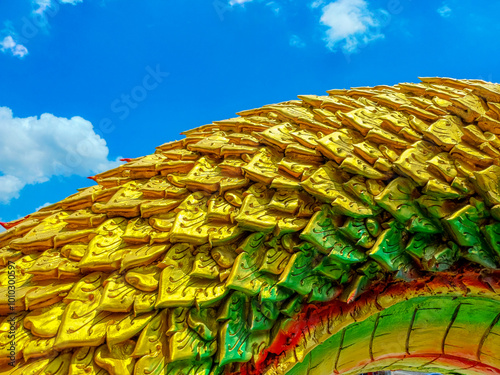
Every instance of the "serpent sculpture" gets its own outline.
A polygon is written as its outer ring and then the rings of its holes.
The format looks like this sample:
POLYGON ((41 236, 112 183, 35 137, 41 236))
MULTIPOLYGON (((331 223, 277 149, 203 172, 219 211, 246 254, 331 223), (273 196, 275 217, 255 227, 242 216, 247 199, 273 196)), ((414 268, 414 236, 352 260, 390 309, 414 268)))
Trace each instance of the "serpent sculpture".
POLYGON ((18 221, 3 224, 7 230, 0 234, 0 374, 170 375, 265 374, 352 374, 386 370, 500 375, 500 85, 477 80, 422 78, 420 83, 332 90, 326 96, 304 95, 295 100, 240 112, 239 116, 184 132, 184 139, 159 146, 154 153, 92 177, 96 184, 18 221))

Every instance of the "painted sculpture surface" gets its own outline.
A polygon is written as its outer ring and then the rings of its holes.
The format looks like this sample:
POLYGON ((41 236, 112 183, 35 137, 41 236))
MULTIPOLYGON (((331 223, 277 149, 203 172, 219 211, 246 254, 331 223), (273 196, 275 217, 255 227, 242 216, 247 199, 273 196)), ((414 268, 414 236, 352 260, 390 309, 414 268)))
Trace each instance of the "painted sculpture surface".
POLYGON ((159 146, 154 154, 130 160, 126 164, 92 178, 98 183, 16 222, 2 224, 9 229, 0 235, 0 374, 171 375, 248 374, 349 374, 392 369, 443 373, 500 374, 500 85, 474 80, 423 78, 423 82, 328 91, 328 96, 303 95, 296 100, 241 112, 238 117, 186 131, 184 139, 159 146))

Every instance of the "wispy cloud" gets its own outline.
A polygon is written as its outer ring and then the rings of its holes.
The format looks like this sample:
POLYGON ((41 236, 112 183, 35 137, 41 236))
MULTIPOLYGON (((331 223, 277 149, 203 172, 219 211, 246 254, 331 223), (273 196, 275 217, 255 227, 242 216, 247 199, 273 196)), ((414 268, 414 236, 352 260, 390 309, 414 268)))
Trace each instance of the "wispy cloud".
POLYGON ((254 0, 230 0, 229 3, 232 6, 237 5, 241 5, 245 3, 253 1, 254 0))
POLYGON ((446 18, 450 17, 452 12, 452 10, 448 5, 444 4, 442 6, 437 9, 438 14, 443 17, 446 18))
POLYGON ((11 35, 7 35, 1 42, 0 40, 0 49, 5 53, 9 53, 17 57, 22 58, 29 53, 27 49, 24 45, 17 43, 11 35))
POLYGON ((52 6, 52 1, 50 0, 32 0, 32 4, 36 7, 34 11, 35 13, 42 14, 49 8, 52 6))
POLYGON ((306 46, 305 42, 297 35, 292 35, 290 38, 289 42, 290 46, 300 48, 302 48, 306 46))
POLYGON ((25 185, 47 182, 52 176, 64 176, 75 175, 88 176, 114 167, 120 164, 118 157, 115 161, 108 160, 109 151, 105 140, 95 133, 93 126, 90 122, 78 116, 68 119, 45 113, 38 117, 30 117, 24 118, 14 117, 12 111, 6 107, 0 107, 0 180, 0 203, 7 203, 12 199, 18 197, 21 190, 25 185))
POLYGON ((53 203, 47 202, 43 204, 35 209, 35 211, 39 211, 39 210, 48 206, 52 204, 53 203))
POLYGON ((22 17, 22 26, 20 32, 16 31, 11 20, 4 21, 4 29, 0 31, 0 51, 10 54, 19 58, 22 58, 28 54, 28 50, 25 45, 41 31, 47 33, 49 24, 49 18, 54 16, 58 13, 60 4, 68 4, 75 5, 84 1, 82 0, 31 0, 33 10, 29 16, 22 17))
POLYGON ((279 15, 281 8, 279 4, 273 1, 266 3, 266 7, 267 6, 272 10, 275 15, 279 15))
MULTIPOLYGON (((368 3, 364 0, 338 0, 325 5, 322 9, 322 15, 320 21, 323 25, 327 26, 326 37, 327 47, 333 50, 340 48, 346 53, 351 53, 356 52, 359 46, 384 37, 380 30, 381 21, 368 7, 368 3)), ((386 11, 381 11, 382 14, 386 11)), ((313 6, 318 2, 316 1, 313 6)))
POLYGON ((34 12, 39 14, 43 14, 50 8, 54 8, 58 6, 57 2, 61 3, 62 4, 68 4, 75 5, 79 3, 83 2, 83 0, 32 0, 32 4, 36 7, 34 11, 34 12))
POLYGON ((323 5, 324 5, 324 0, 315 0, 311 5, 312 8, 317 8, 323 5))

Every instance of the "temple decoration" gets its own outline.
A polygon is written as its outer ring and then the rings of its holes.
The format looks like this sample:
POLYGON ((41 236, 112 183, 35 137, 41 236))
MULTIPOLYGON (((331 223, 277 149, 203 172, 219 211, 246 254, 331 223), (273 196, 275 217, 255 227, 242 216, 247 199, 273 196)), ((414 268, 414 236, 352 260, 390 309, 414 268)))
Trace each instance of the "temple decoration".
POLYGON ((0 374, 105 375, 201 375, 240 374, 295 375, 352 374, 387 370, 500 375, 500 85, 480 81, 443 78, 422 78, 420 83, 332 90, 326 96, 302 95, 299 99, 240 112, 238 117, 216 122, 183 133, 186 138, 159 146, 153 155, 126 160, 125 164, 92 177, 97 184, 15 222, 2 223, 7 230, 0 234, 0 374))

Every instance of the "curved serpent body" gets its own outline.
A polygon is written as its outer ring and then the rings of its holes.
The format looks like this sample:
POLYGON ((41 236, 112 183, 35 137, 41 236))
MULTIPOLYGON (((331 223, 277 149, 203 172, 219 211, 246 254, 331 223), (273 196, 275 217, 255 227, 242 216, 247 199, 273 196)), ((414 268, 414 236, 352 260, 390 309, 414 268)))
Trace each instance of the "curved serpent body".
POLYGON ((421 83, 333 90, 326 96, 303 95, 296 100, 241 112, 240 116, 187 131, 184 139, 159 146, 154 154, 132 160, 121 166, 93 177, 97 185, 82 189, 78 193, 15 222, 2 224, 8 229, 0 235, 0 374, 141 374, 323 374, 356 373, 388 369, 466 373, 500 374, 500 86, 482 81, 424 77, 421 83))

